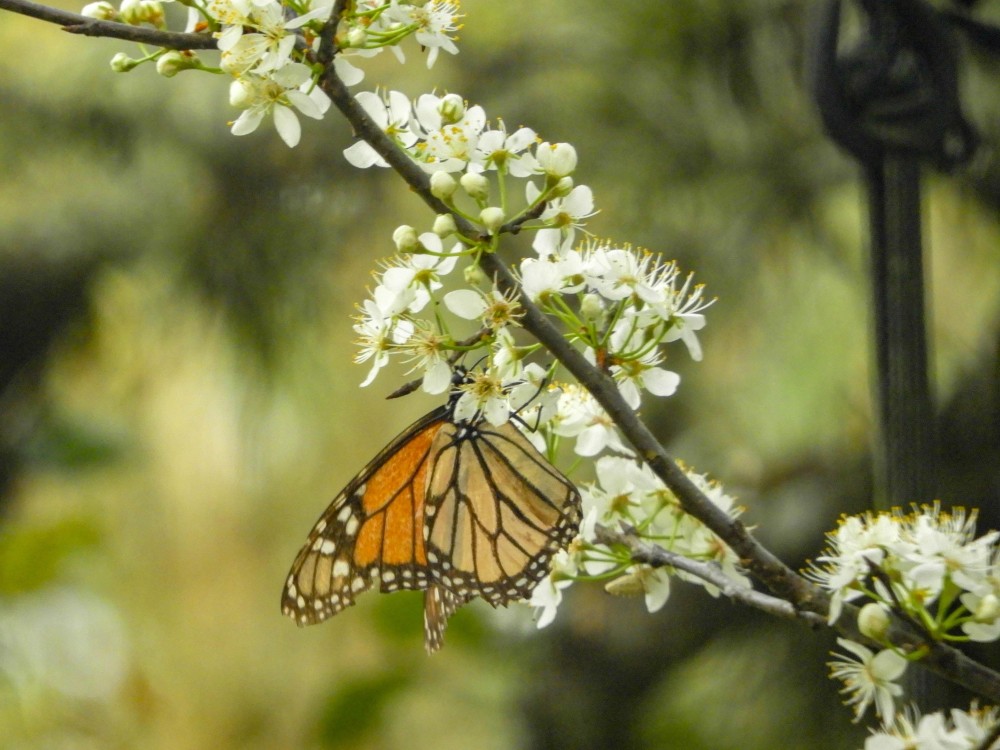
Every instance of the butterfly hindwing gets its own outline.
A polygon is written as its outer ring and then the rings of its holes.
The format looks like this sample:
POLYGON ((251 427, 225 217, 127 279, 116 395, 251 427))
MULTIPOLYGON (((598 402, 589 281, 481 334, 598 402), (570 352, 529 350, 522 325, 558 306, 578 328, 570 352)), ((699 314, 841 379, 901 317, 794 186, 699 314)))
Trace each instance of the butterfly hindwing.
POLYGON ((425 594, 424 619, 425 647, 428 653, 436 652, 443 644, 443 635, 449 619, 459 607, 471 600, 472 596, 455 594, 450 590, 436 583, 430 583, 425 594))
POLYGON ((426 503, 427 555, 433 577, 439 583, 461 596, 480 596, 494 606, 528 598, 536 585, 548 573, 552 555, 576 535, 580 520, 580 497, 576 487, 550 464, 510 420, 497 428, 481 419, 471 423, 446 423, 438 433, 433 447, 426 503))

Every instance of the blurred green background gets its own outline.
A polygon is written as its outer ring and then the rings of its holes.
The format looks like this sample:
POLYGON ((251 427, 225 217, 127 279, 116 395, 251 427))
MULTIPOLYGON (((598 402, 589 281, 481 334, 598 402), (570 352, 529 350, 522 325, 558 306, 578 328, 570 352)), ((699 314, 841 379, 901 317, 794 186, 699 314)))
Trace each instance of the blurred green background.
MULTIPOLYGON (((305 124, 302 145, 289 151, 267 124, 250 137, 230 136, 226 79, 191 73, 166 81, 147 65, 127 75, 112 74, 107 61, 130 44, 68 36, 56 27, 4 13, 0 15, 0 497, 0 746, 16 748, 464 748, 850 748, 864 741, 825 675, 832 636, 763 617, 677 583, 667 608, 651 617, 637 600, 613 599, 598 587, 574 586, 553 627, 536 633, 528 608, 467 607, 453 619, 444 651, 428 659, 422 648, 420 594, 372 595, 324 626, 300 630, 278 612, 279 592, 289 564, 323 506, 386 441, 437 401, 418 395, 392 403, 382 398, 404 380, 397 369, 360 392, 366 369, 352 364, 351 315, 399 223, 428 227, 432 217, 388 171, 350 169, 339 152, 351 142, 349 128, 335 116, 305 124)), ((687 0, 664 3, 466 1, 460 57, 443 56, 429 73, 412 45, 407 68, 385 55, 368 63, 365 86, 386 85, 414 96, 434 88, 461 93, 513 127, 530 124, 546 139, 572 141, 580 154, 578 181, 592 186, 600 209, 591 230, 673 256, 719 297, 703 333, 704 362, 670 361, 684 379, 678 395, 643 410, 671 452, 737 494, 761 537, 794 566, 817 553, 839 513, 867 508, 870 495, 867 290, 862 202, 855 168, 823 138, 801 83, 804 2, 687 0)), ((1000 354, 1000 166, 997 159, 1000 70, 971 52, 964 81, 967 106, 986 143, 975 162, 958 177, 928 175, 926 199, 935 376, 941 411, 944 502, 983 507, 983 527, 997 524, 1000 354)))

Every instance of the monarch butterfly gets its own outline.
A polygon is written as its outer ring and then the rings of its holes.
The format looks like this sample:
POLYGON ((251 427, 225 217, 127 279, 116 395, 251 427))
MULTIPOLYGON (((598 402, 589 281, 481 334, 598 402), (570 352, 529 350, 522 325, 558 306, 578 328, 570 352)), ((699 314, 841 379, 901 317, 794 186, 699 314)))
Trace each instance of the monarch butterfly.
MULTIPOLYGON (((315 525, 289 571, 282 594, 282 612, 301 625, 319 623, 354 603, 355 596, 378 585, 383 594, 401 589, 424 590, 424 644, 429 653, 440 649, 447 620, 461 606, 479 595, 494 607, 529 597, 534 587, 548 573, 551 557, 577 534, 581 516, 580 496, 575 486, 546 460, 512 422, 519 416, 496 428, 479 413, 469 420, 455 418, 455 408, 462 391, 455 387, 447 403, 422 417, 396 437, 337 495, 315 525)), ((464 369, 456 373, 457 383, 465 379, 464 369)))

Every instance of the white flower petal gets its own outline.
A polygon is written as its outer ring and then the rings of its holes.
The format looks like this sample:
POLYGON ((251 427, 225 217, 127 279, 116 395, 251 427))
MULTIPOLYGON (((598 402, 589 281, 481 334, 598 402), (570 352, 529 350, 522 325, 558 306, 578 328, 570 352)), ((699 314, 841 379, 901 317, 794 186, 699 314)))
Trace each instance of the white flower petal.
POLYGON ((231 130, 233 134, 238 136, 250 134, 257 129, 264 117, 264 111, 257 109, 247 109, 242 113, 232 125, 231 130))
POLYGON ((301 127, 297 117, 290 108, 279 105, 274 107, 273 113, 274 125, 279 135, 289 148, 297 146, 301 136, 301 127))
POLYGON ((312 75, 311 69, 307 66, 301 63, 291 62, 272 72, 270 76, 275 82, 285 88, 297 88, 311 79, 312 75))
POLYGON ((906 670, 908 663, 904 657, 889 649, 886 649, 881 651, 872 658, 871 663, 871 672, 877 679, 889 681, 893 681, 900 677, 906 670))
POLYGON ((294 90, 288 91, 286 95, 290 101, 300 113, 313 119, 322 119, 324 112, 316 101, 306 93, 294 90))
POLYGON ((355 66, 345 59, 343 55, 337 55, 334 60, 334 70, 336 74, 346 86, 353 86, 358 84, 363 81, 365 75, 364 71, 355 66))
POLYGON ((443 297, 445 305, 453 314, 467 320, 474 320, 480 317, 487 308, 486 302, 481 295, 474 291, 466 289, 451 291, 443 297))
POLYGON ((643 584, 645 591, 645 602, 648 612, 654 613, 661 609, 666 603, 669 597, 670 591, 670 580, 668 575, 661 569, 654 569, 643 575, 643 584))
POLYGON ((607 444, 605 428, 599 425, 593 425, 583 429, 579 435, 574 450, 575 454, 585 457, 596 456, 607 444))
POLYGON ((643 386, 654 395, 664 397, 669 396, 675 393, 680 382, 680 377, 677 373, 659 368, 651 368, 642 373, 641 378, 643 386))
POLYGON ((240 39, 243 33, 243 27, 240 25, 233 25, 225 28, 220 34, 217 40, 217 46, 220 51, 226 52, 232 49, 240 39))
POLYGON ((423 378, 422 389, 429 394, 439 394, 445 392, 451 386, 452 373, 451 369, 446 361, 439 360, 428 368, 423 378))
POLYGON ((344 149, 343 153, 347 161, 353 166, 364 169, 373 166, 388 167, 388 165, 382 157, 366 142, 359 141, 344 149))

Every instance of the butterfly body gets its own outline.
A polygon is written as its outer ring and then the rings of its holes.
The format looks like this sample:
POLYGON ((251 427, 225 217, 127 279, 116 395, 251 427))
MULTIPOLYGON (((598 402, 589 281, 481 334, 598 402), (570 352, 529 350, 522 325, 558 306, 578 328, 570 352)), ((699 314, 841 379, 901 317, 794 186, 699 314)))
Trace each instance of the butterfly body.
POLYGON ((576 535, 580 520, 580 496, 574 485, 546 460, 511 421, 496 427, 479 415, 469 421, 454 419, 455 398, 418 420, 381 451, 330 504, 313 529, 294 562, 283 591, 282 611, 301 625, 319 623, 354 603, 355 596, 376 586, 384 593, 400 590, 425 590, 425 644, 429 652, 440 648, 447 620, 460 606, 479 596, 495 607, 526 598, 548 571, 552 555, 576 535))

